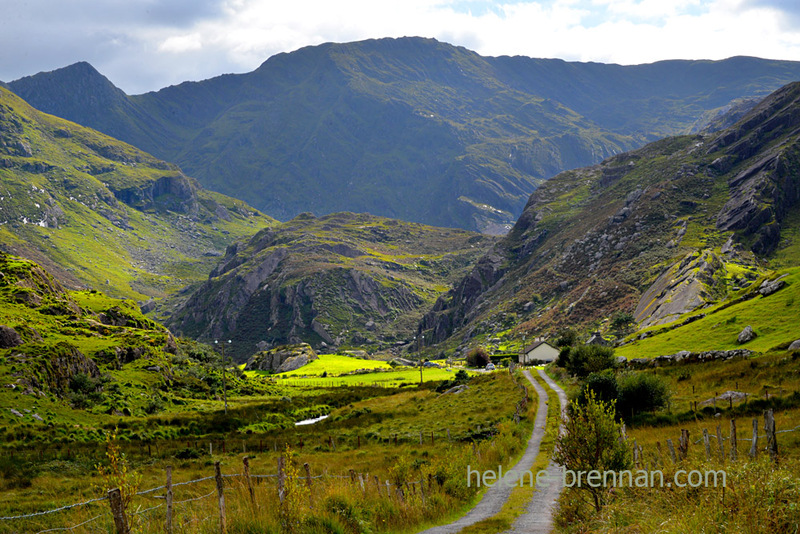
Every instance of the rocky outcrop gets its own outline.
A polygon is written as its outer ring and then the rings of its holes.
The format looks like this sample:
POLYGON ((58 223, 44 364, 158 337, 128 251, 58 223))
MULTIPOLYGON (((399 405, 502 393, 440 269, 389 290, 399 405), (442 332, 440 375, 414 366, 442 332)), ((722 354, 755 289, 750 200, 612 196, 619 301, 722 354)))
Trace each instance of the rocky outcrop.
POLYGON ((318 355, 308 343, 300 343, 302 344, 280 346, 270 350, 258 352, 249 359, 245 366, 245 370, 254 370, 267 371, 279 373, 293 371, 305 365, 311 361, 318 359, 318 355))
POLYGON ((72 378, 81 373, 96 379, 100 374, 98 367, 94 361, 83 354, 74 346, 62 341, 50 349, 50 357, 42 367, 44 382, 52 391, 63 393, 67 391, 72 378))
POLYGON ((734 128, 718 138, 708 151, 725 147, 727 153, 735 160, 745 160, 750 158, 752 162, 728 180, 729 199, 717 215, 717 227, 723 230, 738 230, 749 236, 755 236, 751 249, 758 254, 770 254, 780 242, 781 225, 786 215, 800 200, 800 175, 796 170, 800 157, 800 143, 795 139, 771 146, 775 139, 788 133, 794 133, 800 125, 800 84, 790 84, 769 96, 734 128))
POLYGON ((634 318, 642 328, 674 321, 684 314, 697 309, 708 303, 719 290, 720 281, 724 276, 724 264, 712 251, 704 251, 700 254, 691 253, 665 270, 642 295, 634 313, 634 318))
POLYGON ((0 325, 0 349, 15 347, 23 344, 22 338, 18 332, 13 328, 9 327, 5 325, 0 325))
POLYGON ((124 188, 109 187, 113 193, 116 199, 136 209, 143 210, 157 209, 173 211, 191 216, 197 215, 199 209, 195 183, 183 174, 163 176, 153 181, 148 181, 141 185, 124 188))

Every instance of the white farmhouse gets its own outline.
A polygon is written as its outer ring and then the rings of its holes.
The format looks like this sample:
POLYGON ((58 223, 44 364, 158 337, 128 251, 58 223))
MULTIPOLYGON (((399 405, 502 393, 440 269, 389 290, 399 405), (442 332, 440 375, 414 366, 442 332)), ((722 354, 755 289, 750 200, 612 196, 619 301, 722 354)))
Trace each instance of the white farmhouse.
POLYGON ((524 348, 519 358, 520 365, 532 365, 551 362, 557 359, 560 351, 542 339, 537 339, 534 343, 524 348))

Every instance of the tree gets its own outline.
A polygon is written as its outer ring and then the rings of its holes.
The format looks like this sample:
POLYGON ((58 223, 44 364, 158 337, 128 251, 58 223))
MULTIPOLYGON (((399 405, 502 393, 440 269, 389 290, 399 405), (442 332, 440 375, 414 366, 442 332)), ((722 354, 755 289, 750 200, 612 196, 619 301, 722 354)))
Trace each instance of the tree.
POLYGON ((611 318, 611 324, 612 328, 618 332, 622 332, 626 331, 629 326, 634 322, 634 317, 631 313, 624 311, 617 311, 611 318))
MULTIPOLYGON (((583 405, 574 400, 570 403, 570 415, 564 424, 564 431, 556 439, 554 460, 568 471, 578 476, 582 472, 585 479, 591 472, 597 471, 602 474, 606 471, 620 472, 631 468, 631 455, 626 443, 620 439, 620 424, 616 423, 614 402, 608 403, 598 400, 593 390, 587 390, 586 401, 583 405)), ((608 489, 601 484, 590 484, 585 480, 582 484, 573 486, 572 490, 586 492, 591 498, 596 511, 600 510, 605 503, 608 489)))
POLYGON ((555 342, 556 346, 560 348, 565 347, 577 345, 579 341, 579 337, 578 332, 573 329, 567 328, 561 330, 557 333, 557 337, 555 342))

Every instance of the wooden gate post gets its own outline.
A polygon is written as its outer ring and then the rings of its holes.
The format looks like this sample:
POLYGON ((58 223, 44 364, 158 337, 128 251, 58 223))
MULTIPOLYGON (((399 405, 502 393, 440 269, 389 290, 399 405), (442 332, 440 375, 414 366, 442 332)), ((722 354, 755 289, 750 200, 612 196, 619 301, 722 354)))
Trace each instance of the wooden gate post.
POLYGON ((737 445, 737 436, 736 423, 735 419, 730 419, 730 435, 731 445, 730 443, 731 450, 730 457, 731 461, 736 461, 738 456, 737 445))

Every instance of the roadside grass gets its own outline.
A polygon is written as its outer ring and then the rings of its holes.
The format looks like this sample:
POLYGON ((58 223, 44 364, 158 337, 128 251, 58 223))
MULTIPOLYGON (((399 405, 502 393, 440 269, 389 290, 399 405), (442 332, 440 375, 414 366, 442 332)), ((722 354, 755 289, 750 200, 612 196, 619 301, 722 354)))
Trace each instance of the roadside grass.
POLYGON ((768 297, 758 296, 752 299, 731 305, 725 303, 703 310, 706 316, 686 325, 668 330, 669 325, 659 326, 643 330, 651 333, 651 337, 634 341, 616 349, 616 355, 630 358, 653 357, 660 355, 671 354, 684 350, 700 351, 707 350, 729 350, 743 348, 763 353, 785 346, 800 337, 800 323, 797 319, 797 310, 800 303, 800 268, 789 268, 778 273, 785 273, 787 286, 768 297), (749 324, 759 336, 742 346, 738 343, 737 336, 749 324))

